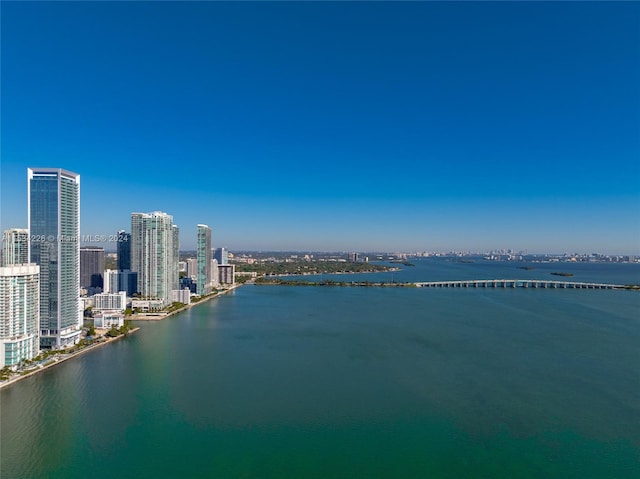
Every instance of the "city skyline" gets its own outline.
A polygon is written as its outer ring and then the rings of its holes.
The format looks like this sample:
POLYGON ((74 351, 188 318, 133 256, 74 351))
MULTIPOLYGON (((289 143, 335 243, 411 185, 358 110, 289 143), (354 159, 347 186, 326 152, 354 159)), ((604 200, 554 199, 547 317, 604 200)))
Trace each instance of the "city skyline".
MULTIPOLYGON (((532 253, 593 252, 636 255, 640 253, 640 46, 640 5, 633 3, 243 3, 2 3, 2 102, 1 230, 27 227, 25 171, 28 167, 56 166, 82 175, 81 235, 112 235, 128 229, 132 211, 169 211, 182 231, 181 244, 184 250, 196 250, 196 224, 208 224, 212 230, 212 246, 231 250, 390 251, 525 249, 532 253)), ((115 243, 95 244, 113 250, 115 243)))

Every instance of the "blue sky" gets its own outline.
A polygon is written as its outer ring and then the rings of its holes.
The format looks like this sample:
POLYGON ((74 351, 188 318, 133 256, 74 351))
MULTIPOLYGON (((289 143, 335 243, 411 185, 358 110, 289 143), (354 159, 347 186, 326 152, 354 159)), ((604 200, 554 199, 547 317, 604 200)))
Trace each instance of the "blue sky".
POLYGON ((387 2, 239 2, 1 2, 1 55, 1 227, 26 227, 26 167, 62 167, 81 174, 81 233, 108 234, 130 227, 130 212, 167 211, 181 229, 182 248, 193 248, 197 223, 211 225, 214 246, 261 250, 430 250, 510 248, 541 252, 640 253, 640 3, 387 2))

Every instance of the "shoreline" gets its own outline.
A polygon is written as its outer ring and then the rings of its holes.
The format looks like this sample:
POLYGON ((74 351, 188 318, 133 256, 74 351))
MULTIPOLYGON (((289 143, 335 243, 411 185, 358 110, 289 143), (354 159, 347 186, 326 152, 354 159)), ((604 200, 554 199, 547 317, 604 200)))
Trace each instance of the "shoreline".
MULTIPOLYGON (((11 378, 5 381, 0 382, 0 390, 57 365, 100 347, 125 337, 132 333, 139 331, 142 328, 138 325, 126 333, 112 338, 106 338, 102 341, 90 345, 77 351, 65 355, 59 359, 55 359, 47 364, 11 378)), ((150 318, 138 318, 128 317, 132 321, 160 321, 178 313, 182 312, 203 303, 232 291, 244 284, 236 284, 231 287, 223 291, 212 294, 197 302, 186 305, 184 307, 161 316, 157 316, 150 318)))
POLYGON ((228 289, 211 294, 196 302, 184 306, 174 311, 167 313, 139 313, 136 315, 130 315, 127 319, 134 321, 160 321, 198 305, 203 304, 213 299, 228 293, 243 285, 244 283, 240 284, 236 284, 228 288, 228 289))
POLYGON ((105 338, 105 340, 92 344, 75 352, 66 354, 65 356, 59 359, 55 359, 49 363, 43 366, 34 369, 2 382, 0 382, 0 389, 14 384, 24 379, 69 360, 100 347, 123 338, 142 329, 139 327, 135 327, 126 333, 112 338, 105 338))

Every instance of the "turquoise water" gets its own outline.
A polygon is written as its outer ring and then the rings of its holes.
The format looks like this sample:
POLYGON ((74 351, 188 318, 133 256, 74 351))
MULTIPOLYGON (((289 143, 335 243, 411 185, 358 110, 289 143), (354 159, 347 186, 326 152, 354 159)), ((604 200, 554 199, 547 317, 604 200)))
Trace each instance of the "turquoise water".
MULTIPOLYGON (((1 421, 0 476, 10 478, 158 478, 189 477, 216 478, 317 478, 336 477, 389 478, 490 478, 494 477, 633 478, 640 476, 640 292, 593 290, 331 288, 246 286, 160 323, 143 323, 139 333, 63 364, 0 391, 1 421)), ((425 261, 396 274, 419 279, 465 279, 484 270, 489 277, 516 277, 541 271, 515 270, 517 276, 504 276, 513 266, 496 263, 467 264, 425 261)), ((640 270, 636 265, 569 265, 603 282, 634 282, 640 270)), ((567 271, 565 264, 551 270, 567 271)))

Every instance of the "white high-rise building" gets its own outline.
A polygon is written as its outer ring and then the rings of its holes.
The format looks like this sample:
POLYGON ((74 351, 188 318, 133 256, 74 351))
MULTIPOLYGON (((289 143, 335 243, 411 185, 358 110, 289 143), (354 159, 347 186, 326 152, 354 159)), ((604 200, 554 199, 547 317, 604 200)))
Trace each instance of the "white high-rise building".
POLYGON ((120 288, 119 280, 120 276, 117 270, 106 269, 104 272, 104 286, 103 290, 107 293, 117 293, 124 288, 120 288))
POLYGON ((187 270, 187 276, 194 280, 194 281, 197 280, 197 264, 198 266, 197 258, 188 258, 187 260, 186 258, 187 270))
POLYGON ((5 231, 4 230, 3 237, 2 261, 1 266, 6 266, 29 263, 28 240, 29 234, 27 229, 12 228, 5 231))
POLYGON ((178 269, 179 251, 179 228, 172 224, 173 220, 172 216, 162 212, 155 212, 151 213, 132 213, 131 238, 131 270, 137 273, 138 292, 145 298, 160 299, 164 305, 171 304, 171 291, 178 289, 179 281, 178 269))
POLYGON ((39 304, 40 288, 39 284, 40 276, 39 267, 33 263, 0 267, 0 367, 13 366, 26 359, 32 359, 39 354, 39 304))
POLYGON ((30 262, 38 265, 40 273, 40 347, 47 349, 58 349, 77 343, 80 338, 82 326, 82 313, 79 303, 80 278, 79 243, 80 219, 80 178, 78 174, 57 168, 28 168, 28 212, 29 250, 30 262))
POLYGON ((211 280, 212 289, 217 289, 220 283, 219 281, 218 266, 218 261, 215 259, 211 259, 211 260, 212 282, 211 280))

